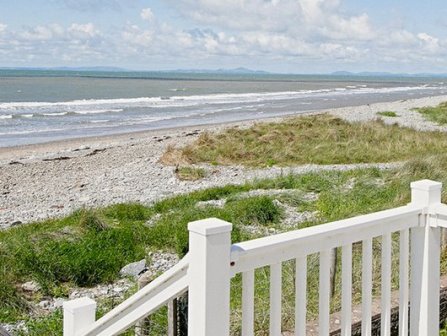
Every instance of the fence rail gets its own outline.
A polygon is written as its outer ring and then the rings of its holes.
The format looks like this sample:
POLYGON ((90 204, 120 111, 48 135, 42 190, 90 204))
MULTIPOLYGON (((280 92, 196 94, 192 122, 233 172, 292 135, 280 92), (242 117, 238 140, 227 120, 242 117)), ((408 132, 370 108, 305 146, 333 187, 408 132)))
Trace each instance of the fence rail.
POLYGON ((295 335, 305 335, 307 318, 307 284, 308 270, 307 257, 312 254, 319 254, 318 291, 318 325, 319 335, 330 335, 331 268, 332 249, 341 249, 341 335, 348 336, 352 333, 353 244, 361 244, 361 293, 362 335, 371 335, 372 326, 373 276, 373 240, 380 240, 380 290, 381 294, 380 335, 391 336, 391 306, 393 237, 398 237, 399 282, 399 335, 422 336, 439 334, 440 233, 440 227, 447 227, 447 206, 441 203, 441 183, 425 180, 411 183, 412 197, 409 205, 308 228, 231 245, 232 224, 216 219, 201 220, 188 224, 190 252, 180 263, 100 319, 94 322, 95 302, 84 299, 67 303, 64 309, 64 336, 114 335, 128 328, 166 303, 188 290, 188 334, 195 336, 228 336, 230 332, 230 284, 233 276, 242 273, 242 315, 241 328, 243 336, 250 336, 255 334, 254 322, 256 285, 255 274, 257 268, 269 267, 269 335, 280 336, 282 332, 283 263, 292 260, 295 266, 295 335), (410 297, 411 312, 409 317, 408 310, 410 297))

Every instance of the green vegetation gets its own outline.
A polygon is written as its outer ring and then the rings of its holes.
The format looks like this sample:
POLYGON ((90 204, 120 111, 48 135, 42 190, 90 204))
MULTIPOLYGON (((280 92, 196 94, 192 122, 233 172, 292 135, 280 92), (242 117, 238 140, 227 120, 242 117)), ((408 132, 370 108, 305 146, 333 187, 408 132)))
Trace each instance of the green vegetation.
POLYGON ((447 146, 447 139, 444 133, 438 132, 420 132, 407 128, 402 128, 396 125, 386 125, 381 121, 365 123, 350 123, 328 115, 317 115, 290 119, 277 123, 263 123, 257 124, 247 129, 231 128, 217 134, 204 133, 193 143, 182 148, 176 148, 170 147, 161 159, 162 163, 175 165, 181 162, 197 163, 202 162, 214 163, 226 165, 233 164, 240 164, 253 167, 262 167, 276 165, 283 166, 312 163, 317 164, 329 164, 391 162, 406 160, 419 156, 439 153, 444 151, 447 146))
MULTIPOLYGON (((66 296, 73 286, 91 286, 116 280, 123 265, 147 257, 149 251, 160 250, 175 252, 181 257, 188 251, 188 222, 216 216, 234 224, 232 238, 234 242, 257 238, 270 230, 277 232, 305 227, 403 205, 410 201, 410 181, 427 178, 447 183, 447 155, 438 153, 445 152, 447 140, 442 132, 419 132, 395 126, 388 126, 379 121, 365 124, 350 123, 325 115, 291 119, 280 123, 259 124, 247 129, 233 128, 217 135, 203 134, 194 144, 180 149, 170 147, 161 160, 167 164, 189 164, 201 161, 220 164, 241 164, 252 166, 287 165, 305 163, 338 163, 385 162, 411 159, 400 168, 391 170, 367 169, 316 172, 299 175, 284 175, 274 178, 254 180, 244 184, 211 188, 169 198, 148 206, 137 204, 120 204, 98 209, 82 209, 64 218, 16 227, 0 232, 0 322, 12 322, 22 319, 27 320, 28 335, 60 335, 61 325, 61 311, 37 318, 30 318, 30 302, 37 302, 45 296, 66 296), (316 215, 307 221, 284 227, 281 222, 285 215, 281 202, 300 211, 311 211, 316 215), (37 293, 25 293, 19 285, 30 280, 38 282, 42 289, 37 293), (284 193, 254 196, 246 192, 261 189, 284 189, 284 193), (316 197, 307 197, 311 193, 316 197)), ((268 330, 269 268, 256 269, 256 328, 259 335, 268 330)), ((283 308, 285 329, 293 329, 294 305, 294 261, 283 264, 283 308)), ((318 301, 318 255, 310 255, 308 259, 308 299, 309 319, 317 317, 318 301)), ((239 274, 232 280, 232 332, 237 335, 240 330, 241 298, 241 278, 239 274)), ((361 276, 361 244, 353 244, 354 301, 359 303, 361 276)), ((166 315, 162 310, 154 316, 152 322, 156 334, 165 335, 166 315)), ((375 252, 373 274, 375 294, 380 294, 380 252, 375 252)), ((333 311, 340 308, 340 274, 337 272, 334 296, 331 305, 333 311)), ((187 166, 178 169, 188 179, 206 175, 198 168, 187 166)), ((442 272, 447 272, 447 251, 443 251, 442 272)), ((100 314, 114 306, 105 301, 100 307, 100 314)), ((398 254, 393 252, 393 269, 398 269, 398 254)), ((393 271, 393 288, 397 288, 398 271, 393 271)), ((393 250, 397 251, 399 238, 397 234, 393 238, 393 250)), ((374 240, 374 251, 380 251, 380 237, 374 240)), ((443 192, 443 201, 447 202, 447 193, 443 192)))
MULTIPOLYGON (((178 196, 158 202, 151 207, 146 207, 136 204, 122 204, 94 210, 81 210, 66 218, 14 228, 0 233, 0 244, 2 272, 0 286, 9 290, 1 291, 0 315, 1 321, 12 321, 25 318, 29 312, 24 293, 16 285, 32 279, 41 283, 43 293, 62 296, 72 284, 91 285, 116 279, 120 268, 125 264, 143 258, 147 250, 160 249, 174 251, 183 256, 188 250, 187 222, 210 217, 218 217, 234 223, 233 242, 256 238, 258 234, 244 229, 247 224, 284 230, 280 225, 282 211, 270 196, 247 196, 246 191, 258 189, 282 189, 293 192, 276 197, 281 201, 302 211, 307 210, 315 211, 319 214, 310 221, 297 224, 286 229, 300 228, 405 204, 409 201, 409 182, 426 177, 447 183, 447 154, 434 157, 410 161, 400 169, 384 171, 376 169, 360 169, 342 172, 330 171, 297 175, 285 175, 275 178, 252 181, 240 186, 228 186, 208 189, 178 196), (219 199, 227 200, 221 208, 211 205, 196 206, 197 202, 219 199), (318 198, 309 200, 302 196, 309 192, 316 193, 318 198)), ((265 329, 268 322, 268 281, 269 269, 256 270, 257 288, 256 305, 257 309, 256 324, 259 330, 265 329)), ((293 263, 284 263, 284 310, 286 318, 285 326, 292 327, 293 313, 293 263)), ((318 257, 313 255, 309 257, 309 318, 316 317, 318 296, 317 289, 312 284, 318 280, 318 257)), ((48 334, 60 327, 60 318, 57 314, 30 321, 30 335, 48 334)), ((240 312, 241 277, 235 277, 233 284, 232 310, 236 319, 240 312)), ((360 257, 361 245, 354 245, 354 274, 360 274, 360 257)), ((332 307, 337 310, 340 300, 340 277, 338 277, 332 307)), ((378 282, 380 278, 380 255, 376 254, 375 259, 374 279, 378 282)), ((360 276, 354 278, 355 292, 359 292, 360 276)), ((237 334, 238 324, 235 320, 232 330, 237 334)), ((164 323, 160 314, 158 328, 164 323)), ((374 293, 379 293, 380 289, 376 284, 374 293)), ((375 239, 374 244, 380 244, 380 239, 375 239)), ((447 267, 444 257, 443 270, 447 267)), ((398 267, 395 259, 393 267, 398 267)))
POLYGON ((382 112, 377 112, 377 115, 381 116, 390 117, 396 117, 398 116, 396 112, 392 111, 380 111, 382 112))
POLYGON ((206 173, 205 169, 196 167, 188 166, 184 166, 176 168, 176 176, 177 176, 179 180, 188 181, 195 181, 206 177, 206 173))
POLYGON ((428 107, 416 108, 415 110, 422 114, 423 115, 429 120, 438 124, 443 125, 447 123, 447 102, 444 102, 435 107, 428 107))

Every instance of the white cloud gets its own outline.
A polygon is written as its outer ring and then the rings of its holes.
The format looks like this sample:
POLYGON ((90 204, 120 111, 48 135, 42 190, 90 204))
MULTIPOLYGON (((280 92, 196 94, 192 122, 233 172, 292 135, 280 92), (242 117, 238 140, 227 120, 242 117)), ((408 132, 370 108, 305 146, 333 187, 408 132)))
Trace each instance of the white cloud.
POLYGON ((19 37, 24 40, 33 41, 47 41, 62 36, 64 32, 63 28, 58 24, 50 24, 48 25, 38 25, 34 27, 29 27, 19 33, 19 37))
POLYGON ((68 31, 71 37, 79 39, 89 39, 99 35, 99 32, 95 27, 93 23, 82 24, 74 23, 68 28, 68 31))
POLYGON ((154 33, 149 30, 144 30, 140 28, 136 25, 132 25, 127 27, 122 33, 121 36, 124 42, 128 43, 127 44, 139 47, 148 47, 152 44, 154 37, 154 33))
MULTIPOLYGON (((101 62, 105 59, 119 63, 151 65, 153 59, 159 59, 160 63, 177 67, 178 62, 188 62, 194 66, 199 66, 206 61, 220 67, 225 60, 270 64, 288 63, 319 64, 334 66, 356 64, 360 66, 372 64, 396 64, 404 62, 411 64, 434 64, 447 66, 447 41, 432 33, 413 31, 401 24, 397 29, 387 25, 375 26, 367 13, 346 13, 340 0, 165 0, 181 19, 172 24, 162 21, 151 8, 134 9, 146 23, 128 22, 122 25, 116 24, 100 31, 94 21, 87 23, 54 24, 38 25, 14 30, 0 23, 0 43, 2 47, 0 61, 7 59, 21 59, 26 62, 25 55, 33 55, 35 61, 52 59, 61 62, 82 62, 88 59, 90 63, 101 62), (6 53, 4 45, 8 46, 6 53)), ((79 5, 94 5, 94 1, 82 0, 79 5)), ((113 3, 131 2, 135 0, 117 0, 113 3)), ((100 0, 98 4, 106 5, 100 0)))
POLYGON ((152 8, 143 8, 140 15, 142 19, 148 21, 152 21, 154 19, 154 15, 151 9, 152 8))

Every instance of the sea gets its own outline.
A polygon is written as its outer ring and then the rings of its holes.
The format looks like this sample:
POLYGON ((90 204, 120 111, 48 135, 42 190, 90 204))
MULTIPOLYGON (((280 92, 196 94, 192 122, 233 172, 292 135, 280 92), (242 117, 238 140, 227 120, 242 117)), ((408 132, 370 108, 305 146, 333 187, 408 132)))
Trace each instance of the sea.
POLYGON ((75 138, 118 134, 130 132, 258 119, 283 116, 324 109, 392 101, 447 94, 447 78, 431 77, 335 75, 288 75, 256 73, 207 73, 104 71, 0 70, 0 148, 75 138))

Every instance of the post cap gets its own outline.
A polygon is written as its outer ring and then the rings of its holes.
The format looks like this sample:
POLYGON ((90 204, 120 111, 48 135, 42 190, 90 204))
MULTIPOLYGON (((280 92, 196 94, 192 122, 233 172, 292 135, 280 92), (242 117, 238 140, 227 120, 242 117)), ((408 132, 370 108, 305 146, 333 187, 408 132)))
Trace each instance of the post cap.
POLYGON ((426 191, 438 190, 442 188, 442 184, 443 183, 426 179, 425 180, 421 180, 417 181, 411 183, 411 188, 414 189, 426 191))
POLYGON ((64 302, 63 307, 64 311, 68 311, 69 312, 74 313, 80 310, 90 309, 95 311, 96 307, 96 302, 93 300, 87 297, 83 297, 81 298, 80 298, 64 302))
POLYGON ((191 232, 197 233, 201 235, 206 236, 224 233, 232 231, 232 224, 217 218, 207 218, 209 219, 200 220, 188 223, 188 230, 191 232))

